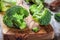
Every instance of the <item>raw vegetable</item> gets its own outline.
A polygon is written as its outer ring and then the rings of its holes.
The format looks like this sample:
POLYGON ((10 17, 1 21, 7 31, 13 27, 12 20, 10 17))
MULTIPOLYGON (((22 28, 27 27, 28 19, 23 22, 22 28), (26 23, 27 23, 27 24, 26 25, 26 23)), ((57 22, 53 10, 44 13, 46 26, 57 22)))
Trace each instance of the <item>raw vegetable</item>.
POLYGON ((3 18, 3 22, 9 27, 13 27, 21 29, 21 30, 26 28, 26 24, 24 20, 24 18, 25 18, 29 15, 28 11, 24 8, 20 6, 14 6, 12 7, 6 11, 6 13, 3 18))
POLYGON ((45 6, 41 3, 38 5, 34 4, 30 6, 30 11, 33 16, 34 11, 35 12, 41 12, 44 7, 45 6))
POLYGON ((40 23, 40 25, 48 25, 51 19, 51 12, 49 12, 49 10, 47 8, 44 8, 43 4, 41 3, 38 7, 37 5, 32 5, 32 6, 30 6, 30 11, 32 16, 33 16, 33 18, 35 21, 40 23), (44 8, 44 9, 43 8, 44 8), (43 10, 43 11, 42 11, 43 10))
POLYGON ((50 11, 49 13, 49 11, 46 7, 44 10, 40 15, 39 20, 38 20, 41 25, 48 25, 49 24, 51 19, 51 15, 52 15, 50 11))
POLYGON ((60 13, 58 13, 54 15, 55 20, 59 22, 60 22, 60 13))
POLYGON ((2 11, 6 11, 8 9, 12 6, 16 5, 16 0, 0 0, 0 13, 2 11))
POLYGON ((39 31, 39 28, 38 27, 34 27, 32 30, 32 31, 37 32, 39 31))
POLYGON ((39 5, 41 2, 44 3, 44 0, 24 0, 28 3, 33 3, 39 5))

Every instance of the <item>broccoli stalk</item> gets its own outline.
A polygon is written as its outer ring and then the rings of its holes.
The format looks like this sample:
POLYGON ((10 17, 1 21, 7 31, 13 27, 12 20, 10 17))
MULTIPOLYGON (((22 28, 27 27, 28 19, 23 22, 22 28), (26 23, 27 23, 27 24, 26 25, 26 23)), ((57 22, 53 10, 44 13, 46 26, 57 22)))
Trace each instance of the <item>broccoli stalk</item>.
POLYGON ((24 18, 25 18, 29 15, 28 11, 24 8, 20 6, 14 6, 12 7, 6 11, 6 13, 3 19, 3 22, 9 27, 13 27, 18 28, 22 30, 26 28, 26 24, 24 20, 24 18))

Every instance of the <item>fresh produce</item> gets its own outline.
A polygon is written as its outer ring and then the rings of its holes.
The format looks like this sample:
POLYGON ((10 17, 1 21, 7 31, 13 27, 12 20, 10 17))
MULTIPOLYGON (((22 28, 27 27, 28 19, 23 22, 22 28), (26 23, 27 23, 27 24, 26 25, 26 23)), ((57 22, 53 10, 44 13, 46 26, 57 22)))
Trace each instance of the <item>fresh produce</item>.
POLYGON ((16 0, 0 0, 0 13, 2 11, 6 11, 8 9, 12 6, 16 5, 16 0))
POLYGON ((33 13, 43 11, 41 10, 45 7, 44 6, 41 2, 40 5, 38 5, 34 4, 30 6, 30 11, 33 16, 33 13))
POLYGON ((2 9, 2 0, 0 0, 0 13, 2 9))
POLYGON ((39 31, 39 28, 38 27, 34 27, 32 30, 32 31, 37 32, 39 31))
POLYGON ((24 18, 25 18, 29 15, 28 11, 24 8, 20 6, 14 6, 12 7, 6 11, 6 13, 3 18, 3 22, 9 27, 13 27, 21 29, 21 30, 26 28, 26 24, 24 20, 24 18))
POLYGON ((51 19, 51 12, 49 12, 49 10, 47 8, 44 8, 43 4, 41 3, 38 7, 37 5, 32 5, 32 6, 30 6, 30 12, 31 12, 31 14, 32 14, 33 18, 35 21, 40 23, 40 25, 48 25, 51 19), (43 8, 44 8, 44 9, 43 8), (43 10, 43 11, 42 11, 43 10))
POLYGON ((33 3, 38 5, 42 2, 43 4, 44 0, 24 0, 28 3, 33 3))
POLYGON ((51 19, 51 15, 52 15, 50 11, 49 13, 49 11, 46 7, 44 10, 40 15, 39 20, 38 20, 41 25, 48 25, 49 24, 51 19))
POLYGON ((58 13, 54 15, 55 20, 59 22, 60 22, 60 13, 58 13))

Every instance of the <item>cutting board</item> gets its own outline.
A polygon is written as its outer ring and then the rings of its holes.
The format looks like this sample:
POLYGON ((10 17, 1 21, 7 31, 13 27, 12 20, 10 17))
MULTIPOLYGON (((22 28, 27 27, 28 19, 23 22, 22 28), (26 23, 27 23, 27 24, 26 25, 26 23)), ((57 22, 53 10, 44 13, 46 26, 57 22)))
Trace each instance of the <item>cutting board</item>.
POLYGON ((54 31, 51 25, 50 24, 46 26, 45 27, 41 26, 42 27, 39 32, 35 33, 30 31, 31 30, 26 29, 26 30, 22 32, 18 29, 14 28, 9 28, 3 23, 3 19, 4 13, 3 11, 0 15, 0 18, 2 19, 0 19, 2 30, 4 40, 52 40, 54 37, 54 31))

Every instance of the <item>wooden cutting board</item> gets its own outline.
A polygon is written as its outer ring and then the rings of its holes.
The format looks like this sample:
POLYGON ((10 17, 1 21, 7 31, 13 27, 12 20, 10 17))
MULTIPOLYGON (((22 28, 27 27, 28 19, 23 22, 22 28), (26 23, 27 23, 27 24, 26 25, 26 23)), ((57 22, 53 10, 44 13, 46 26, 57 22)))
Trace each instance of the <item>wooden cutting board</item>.
POLYGON ((3 35, 4 40, 52 40, 54 37, 54 31, 51 25, 50 24, 46 26, 45 27, 41 26, 42 27, 40 31, 37 33, 35 33, 27 29, 26 30, 22 32, 18 29, 13 28, 9 28, 3 23, 3 19, 4 13, 1 13, 0 16, 0 20, 2 29, 3 35))

